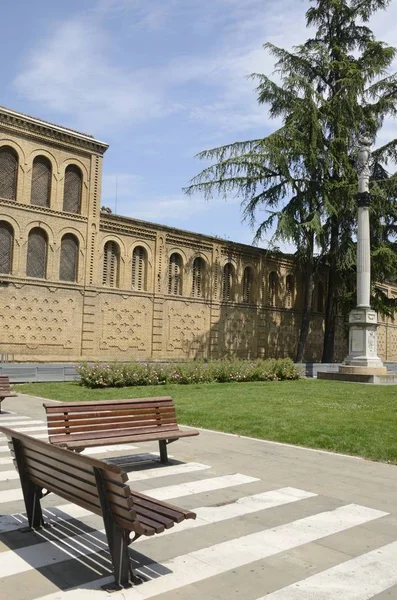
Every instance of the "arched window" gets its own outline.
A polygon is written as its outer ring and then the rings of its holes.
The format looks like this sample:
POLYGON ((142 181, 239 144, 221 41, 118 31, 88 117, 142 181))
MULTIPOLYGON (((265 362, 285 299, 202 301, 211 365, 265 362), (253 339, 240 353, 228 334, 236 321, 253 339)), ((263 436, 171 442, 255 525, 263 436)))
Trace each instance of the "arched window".
POLYGON ((102 281, 104 285, 111 287, 118 287, 119 283, 119 272, 120 252, 118 244, 114 241, 107 241, 104 247, 103 272, 103 277, 102 281))
POLYGON ((37 226, 31 230, 28 237, 27 265, 26 272, 28 276, 38 278, 46 278, 47 264, 47 260, 48 240, 46 232, 37 226))
POLYGON ((63 207, 63 211, 71 213, 80 213, 81 209, 82 183, 82 174, 80 169, 75 165, 68 165, 65 171, 64 190, 63 207))
POLYGON ((234 298, 234 267, 232 263, 226 263, 223 270, 222 291, 222 299, 225 301, 232 301, 234 298))
POLYGON ((51 163, 45 156, 37 156, 33 162, 32 176, 31 193, 31 204, 34 205, 47 207, 50 206, 51 182, 51 176, 52 170, 51 163))
POLYGON ((286 308, 292 308, 294 301, 295 288, 294 277, 291 275, 287 275, 286 280, 286 308))
POLYGON ((7 222, 1 221, 0 224, 0 273, 7 274, 11 274, 12 270, 13 246, 14 236, 14 232, 12 227, 7 222))
POLYGON ((16 201, 17 180, 18 166, 18 157, 15 151, 11 148, 7 146, 2 146, 0 149, 0 198, 16 201))
POLYGON ((247 266, 244 270, 243 279, 243 302, 249 303, 253 302, 253 279, 254 279, 252 267, 247 266))
POLYGON ((182 260, 180 255, 174 252, 170 257, 169 262, 168 285, 168 293, 171 295, 182 295, 182 260))
POLYGON ((132 256, 132 290, 147 290, 147 254, 145 249, 141 245, 134 248, 132 256))
POLYGON ((268 298, 268 302, 270 306, 276 306, 278 290, 278 276, 276 272, 272 271, 269 275, 268 298))
POLYGON ((324 312, 324 285, 322 281, 318 281, 317 284, 317 295, 316 310, 321 313, 324 312))
POLYGON ((205 265, 204 260, 200 257, 196 257, 193 262, 192 273, 192 286, 191 297, 203 297, 204 293, 204 275, 205 265))
POLYGON ((79 242, 75 235, 71 234, 65 234, 62 238, 61 243, 60 266, 60 270, 59 279, 63 281, 77 282, 78 264, 79 242))

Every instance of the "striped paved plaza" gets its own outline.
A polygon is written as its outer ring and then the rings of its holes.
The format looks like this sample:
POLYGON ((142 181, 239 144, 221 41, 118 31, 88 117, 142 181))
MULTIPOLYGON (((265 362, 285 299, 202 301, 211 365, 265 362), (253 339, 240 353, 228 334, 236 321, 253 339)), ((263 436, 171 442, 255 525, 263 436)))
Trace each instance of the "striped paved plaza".
MULTIPOLYGON (((189 520, 153 538, 141 538, 131 546, 131 561, 144 583, 131 589, 111 594, 114 599, 178 599, 195 600, 204 596, 210 600, 355 600, 397 598, 397 523, 391 498, 384 502, 379 494, 382 476, 388 475, 384 482, 385 486, 397 486, 393 478, 396 467, 318 453, 202 431, 198 439, 176 442, 169 465, 159 463, 155 445, 127 445, 90 449, 88 453, 120 462, 128 473, 130 487, 158 499, 172 501, 197 513, 197 520, 189 520), (373 473, 373 489, 369 477, 366 491, 361 486, 365 471, 373 473)), ((109 597, 100 587, 113 579, 102 519, 52 494, 42 501, 45 519, 52 526, 34 533, 21 533, 19 529, 27 524, 21 490, 4 435, 0 437, 0 598, 13 600, 42 599, 50 600, 104 598, 109 597)), ((1 416, 0 423, 45 440, 45 422, 35 416, 8 413, 1 416)))

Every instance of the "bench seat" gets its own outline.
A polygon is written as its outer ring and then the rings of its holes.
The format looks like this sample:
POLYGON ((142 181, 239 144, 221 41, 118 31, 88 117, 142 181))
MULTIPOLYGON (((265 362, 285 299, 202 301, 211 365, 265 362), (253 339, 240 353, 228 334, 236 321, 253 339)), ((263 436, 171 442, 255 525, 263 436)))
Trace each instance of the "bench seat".
POLYGON ((95 514, 103 517, 115 579, 114 589, 128 587, 137 580, 132 568, 127 546, 143 535, 150 536, 161 533, 186 519, 196 519, 195 513, 132 490, 127 483, 129 476, 117 465, 109 463, 62 448, 5 427, 0 427, 0 431, 7 436, 14 463, 19 473, 29 525, 24 531, 35 530, 45 526, 40 501, 47 493, 53 493, 95 514))
POLYGON ((77 451, 96 446, 155 441, 159 442, 161 462, 167 462, 167 444, 184 437, 197 436, 199 432, 193 429, 182 429, 177 425, 175 407, 171 397, 159 397, 157 398, 144 398, 94 402, 77 402, 57 404, 43 403, 47 416, 47 423, 50 443, 77 451))

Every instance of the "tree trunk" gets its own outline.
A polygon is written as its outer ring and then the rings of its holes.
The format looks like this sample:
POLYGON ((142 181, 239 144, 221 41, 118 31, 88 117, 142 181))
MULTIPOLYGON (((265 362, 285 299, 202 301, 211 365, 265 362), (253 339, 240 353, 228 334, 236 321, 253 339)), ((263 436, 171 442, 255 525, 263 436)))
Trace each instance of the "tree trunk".
MULTIPOLYGON (((325 325, 323 349, 321 362, 326 363, 330 363, 334 362, 335 332, 336 334, 336 319, 337 313, 336 300, 332 291, 328 296, 327 303, 325 321, 325 325)), ((329 279, 332 278, 331 274, 329 279)))
POLYGON ((301 323, 299 336, 295 360, 295 362, 302 362, 304 358, 306 345, 312 317, 313 286, 314 282, 314 277, 313 262, 311 259, 306 266, 304 273, 304 288, 303 305, 301 323))
POLYGON ((336 330, 337 308, 337 280, 338 276, 337 271, 336 261, 338 246, 338 236, 339 230, 337 221, 334 219, 331 230, 330 253, 330 261, 328 275, 327 297, 325 313, 325 325, 322 357, 321 362, 326 363, 330 363, 334 361, 335 336, 336 330))

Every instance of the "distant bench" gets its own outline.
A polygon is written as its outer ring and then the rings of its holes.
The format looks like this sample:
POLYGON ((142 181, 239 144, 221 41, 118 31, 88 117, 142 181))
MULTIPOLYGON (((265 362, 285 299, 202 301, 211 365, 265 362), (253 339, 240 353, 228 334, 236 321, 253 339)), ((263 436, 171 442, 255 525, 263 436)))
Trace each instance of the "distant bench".
POLYGON ((133 573, 128 552, 128 545, 143 535, 148 536, 160 533, 187 519, 196 519, 196 514, 131 490, 126 483, 128 476, 119 466, 75 453, 49 444, 5 427, 0 427, 0 431, 8 437, 10 447, 20 478, 29 525, 21 531, 27 531, 43 528, 44 522, 40 502, 41 498, 51 492, 75 504, 103 517, 116 583, 105 589, 129 587, 139 579, 133 573), (130 539, 131 531, 135 536, 130 539))
POLYGON ((193 429, 185 430, 179 428, 176 422, 175 406, 171 397, 129 399, 95 402, 77 402, 57 404, 44 403, 46 412, 49 437, 50 443, 77 451, 94 446, 151 441, 159 441, 160 457, 162 463, 168 462, 167 444, 183 437, 196 436, 199 432, 193 429))
POLYGON ((2 412, 1 409, 1 402, 7 397, 17 397, 17 394, 11 390, 10 384, 8 376, 0 376, 0 413, 2 412))

